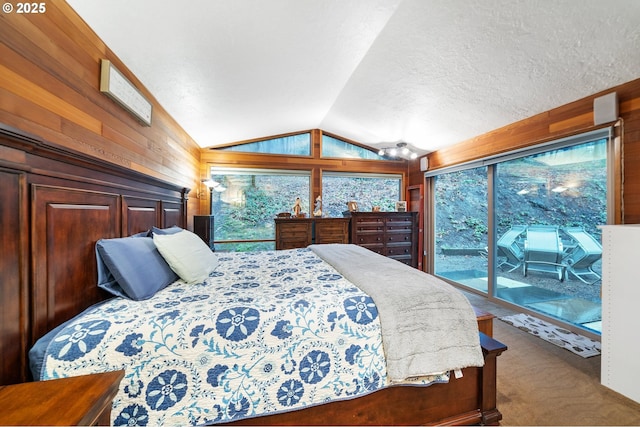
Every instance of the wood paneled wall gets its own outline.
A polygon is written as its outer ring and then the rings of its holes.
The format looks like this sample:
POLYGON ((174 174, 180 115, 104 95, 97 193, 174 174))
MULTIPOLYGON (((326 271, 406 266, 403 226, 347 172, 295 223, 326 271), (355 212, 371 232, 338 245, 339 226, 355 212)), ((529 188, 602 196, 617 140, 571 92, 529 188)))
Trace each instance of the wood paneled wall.
MULTIPOLYGON (((489 156, 596 129, 593 123, 593 99, 611 92, 617 92, 619 103, 619 115, 622 120, 620 128, 622 143, 622 165, 618 164, 618 168, 622 167, 623 179, 617 186, 616 203, 617 222, 632 223, 640 223, 640 78, 526 119, 449 147, 437 151, 428 155, 429 170, 438 169, 467 162, 489 156)), ((423 175, 419 170, 419 164, 411 164, 410 180, 413 185, 422 182, 423 175)))
MULTIPOLYGON (((311 133, 312 152, 310 156, 289 156, 249 153, 203 149, 201 157, 201 175, 203 180, 210 176, 210 166, 224 167, 304 170, 310 170, 312 185, 309 206, 313 206, 313 201, 321 192, 321 179, 323 171, 402 174, 405 187, 407 182, 408 162, 403 160, 393 161, 360 160, 356 159, 322 158, 321 149, 322 131, 318 129, 308 131, 311 133)), ((207 197, 201 197, 200 211, 205 212, 208 207, 207 197)), ((358 146, 357 142, 344 139, 338 135, 326 134, 346 141, 358 146)), ((286 135, 279 135, 263 139, 280 137, 286 135)), ((400 194, 404 197, 404 188, 400 194)), ((304 130, 296 133, 304 133, 304 130)), ((201 187, 201 191, 207 190, 201 187)))
MULTIPOLYGON (((196 188, 198 183, 201 149, 169 115, 141 83, 85 23, 65 1, 47 1, 45 14, 0 14, 0 122, 14 127, 70 149, 189 188, 196 188), (153 104, 152 126, 144 126, 125 110, 99 91, 100 62, 103 58, 111 61, 153 104)), ((197 213, 198 202, 194 197, 189 203, 189 213, 197 213)))

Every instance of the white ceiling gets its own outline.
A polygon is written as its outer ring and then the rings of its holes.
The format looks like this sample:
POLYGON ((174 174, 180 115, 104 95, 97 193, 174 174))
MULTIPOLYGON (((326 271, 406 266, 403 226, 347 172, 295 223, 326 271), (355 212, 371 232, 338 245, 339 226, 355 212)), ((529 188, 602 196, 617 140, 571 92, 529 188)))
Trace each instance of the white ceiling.
POLYGON ((403 141, 426 152, 450 145, 640 77, 640 0, 162 0, 66 0, 202 148, 266 136, 317 128, 376 147, 403 141))

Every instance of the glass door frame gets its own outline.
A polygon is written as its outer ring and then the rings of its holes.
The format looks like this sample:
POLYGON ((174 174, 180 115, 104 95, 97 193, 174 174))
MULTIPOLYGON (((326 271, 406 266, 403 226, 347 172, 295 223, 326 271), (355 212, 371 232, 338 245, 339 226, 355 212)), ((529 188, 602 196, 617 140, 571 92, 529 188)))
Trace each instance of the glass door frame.
POLYGON ((435 183, 434 177, 440 174, 483 166, 487 166, 487 202, 489 207, 487 240, 488 244, 488 288, 487 293, 471 288, 439 276, 438 277, 468 292, 484 296, 490 301, 499 305, 513 310, 530 314, 553 323, 558 323, 570 330, 595 339, 600 339, 600 335, 576 326, 528 309, 497 297, 495 287, 497 275, 496 220, 495 197, 495 170, 494 165, 504 161, 528 156, 534 154, 579 144, 607 137, 607 224, 621 223, 623 207, 622 198, 623 155, 622 150, 621 128, 622 124, 620 120, 616 125, 603 127, 588 132, 584 132, 495 156, 433 171, 424 172, 425 204, 425 228, 424 232, 425 252, 425 271, 434 275, 435 267, 435 183))

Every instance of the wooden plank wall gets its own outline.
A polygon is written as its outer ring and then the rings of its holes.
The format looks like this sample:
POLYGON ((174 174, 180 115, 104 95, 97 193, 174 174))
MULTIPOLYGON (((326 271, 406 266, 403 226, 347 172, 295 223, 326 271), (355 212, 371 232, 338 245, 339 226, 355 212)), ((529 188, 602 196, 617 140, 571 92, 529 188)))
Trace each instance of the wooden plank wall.
MULTIPOLYGON (((70 149, 188 188, 197 188, 200 163, 200 148, 162 107, 134 75, 64 1, 47 1, 44 14, 0 13, 0 123, 4 123, 70 149), (103 58, 111 61, 145 96, 153 105, 152 125, 148 127, 141 124, 125 110, 99 91, 100 62, 103 58)), ((198 202, 193 196, 189 202, 188 212, 197 214, 198 202)))
MULTIPOLYGON (((640 78, 526 119, 449 147, 437 151, 428 155, 429 170, 438 169, 521 148, 596 129, 593 123, 593 99, 611 92, 617 92, 619 103, 619 115, 621 119, 623 181, 617 185, 616 196, 616 222, 631 223, 640 223, 640 78)), ((411 164, 410 184, 422 183, 423 175, 419 170, 419 164, 411 164)))
MULTIPOLYGON (((321 142, 323 132, 317 128, 309 131, 311 135, 312 152, 310 156, 287 156, 237 152, 203 149, 201 157, 201 175, 203 180, 209 176, 210 167, 214 165, 218 167, 253 168, 303 170, 311 170, 311 199, 308 206, 313 206, 313 200, 321 193, 322 183, 321 179, 323 171, 401 174, 406 188, 408 166, 408 162, 403 160, 397 161, 386 161, 328 158, 321 158, 321 142)), ((200 206, 201 212, 205 212, 208 207, 207 197, 202 197, 200 206)), ((329 135, 357 145, 357 142, 344 139, 340 136, 327 133, 329 135)), ((281 137, 287 135, 277 135, 266 139, 281 137)), ((400 193, 404 195, 404 187, 400 193)), ((201 191, 207 190, 202 187, 201 191)), ((302 133, 306 131, 295 132, 302 133)))

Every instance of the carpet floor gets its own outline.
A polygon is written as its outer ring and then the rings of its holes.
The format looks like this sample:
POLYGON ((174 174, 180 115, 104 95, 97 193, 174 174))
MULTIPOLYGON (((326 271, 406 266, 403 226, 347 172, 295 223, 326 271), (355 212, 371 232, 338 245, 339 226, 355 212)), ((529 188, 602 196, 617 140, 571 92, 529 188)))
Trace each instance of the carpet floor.
POLYGON ((494 321, 494 337, 508 346, 508 350, 498 358, 497 397, 498 408, 504 416, 501 425, 555 425, 559 426, 640 425, 640 404, 633 401, 605 387, 600 384, 600 366, 601 356, 583 358, 501 321, 494 321))

